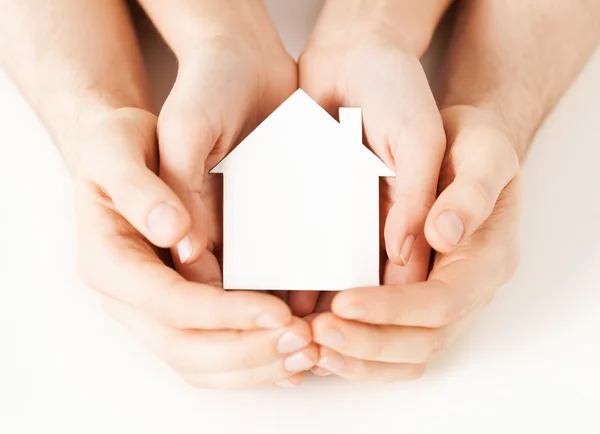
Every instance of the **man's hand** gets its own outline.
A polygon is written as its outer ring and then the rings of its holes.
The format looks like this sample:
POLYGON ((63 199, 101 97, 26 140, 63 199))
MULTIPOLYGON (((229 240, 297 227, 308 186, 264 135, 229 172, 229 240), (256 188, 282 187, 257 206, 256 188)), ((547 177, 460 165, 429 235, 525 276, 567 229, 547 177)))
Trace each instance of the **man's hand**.
POLYGON ((190 217, 180 199, 155 173, 158 161, 156 149, 156 116, 140 109, 120 109, 110 114, 88 135, 88 139, 82 148, 77 180, 78 244, 79 269, 85 282, 103 295, 104 305, 109 313, 139 336, 155 353, 193 385, 199 387, 233 388, 274 384, 288 386, 298 384, 302 378, 301 372, 313 366, 317 357, 317 348, 311 341, 311 331, 303 320, 292 318, 289 308, 277 298, 266 294, 250 292, 227 292, 215 285, 220 279, 220 271, 214 257, 206 261, 212 264, 196 277, 197 282, 189 282, 161 261, 154 246, 173 247, 189 231, 190 217))
POLYGON ((332 372, 348 379, 393 381, 414 379, 422 374, 428 361, 451 344, 458 336, 471 317, 490 302, 497 288, 513 276, 518 264, 518 223, 520 203, 517 157, 511 143, 491 114, 469 107, 450 107, 442 112, 445 127, 448 134, 448 149, 440 177, 441 194, 429 213, 426 230, 430 244, 443 247, 433 222, 444 212, 452 212, 465 222, 466 240, 457 248, 448 253, 437 253, 433 267, 426 282, 407 284, 389 277, 384 286, 349 290, 339 293, 333 300, 330 313, 317 314, 312 323, 314 340, 321 345, 319 366, 313 370, 318 376, 332 372))

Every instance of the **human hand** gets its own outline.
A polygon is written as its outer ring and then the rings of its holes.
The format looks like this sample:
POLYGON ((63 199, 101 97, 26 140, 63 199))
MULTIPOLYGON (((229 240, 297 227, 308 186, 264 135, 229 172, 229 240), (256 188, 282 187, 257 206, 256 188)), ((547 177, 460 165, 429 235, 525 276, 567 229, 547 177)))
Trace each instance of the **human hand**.
POLYGON ((203 275, 195 274, 197 282, 186 281, 182 276, 162 262, 155 247, 174 247, 190 230, 190 217, 185 206, 175 193, 155 174, 158 164, 156 137, 156 117, 149 112, 132 108, 112 111, 92 130, 79 135, 87 139, 81 149, 76 183, 78 228, 78 266, 84 282, 101 294, 104 306, 110 314, 139 336, 153 351, 191 384, 198 387, 235 388, 274 384, 288 386, 298 384, 302 379, 302 372, 315 364, 317 357, 317 347, 311 343, 311 332, 305 322, 292 316, 288 307, 275 297, 263 293, 226 291, 213 284, 220 278, 209 269, 203 275))
POLYGON ((467 106, 456 106, 443 110, 442 114, 448 137, 448 149, 440 176, 440 195, 428 215, 425 232, 432 246, 446 248, 435 229, 435 221, 444 212, 453 211, 464 228, 464 240, 457 248, 436 255, 433 267, 426 282, 408 284, 390 281, 381 287, 353 289, 339 293, 331 304, 331 313, 317 314, 312 323, 314 338, 320 345, 320 361, 314 372, 321 376, 331 372, 349 379, 394 381, 418 378, 424 371, 426 362, 453 343, 473 315, 489 303, 498 287, 509 280, 515 272, 518 264, 518 223, 520 203, 517 156, 500 122, 487 112, 467 106))
MULTIPOLYGON (((439 112, 418 56, 400 35, 396 27, 370 21, 364 14, 375 8, 352 8, 345 2, 328 2, 299 62, 300 86, 335 117, 340 106, 362 108, 366 145, 397 173, 395 178, 385 178, 381 185, 381 211, 383 232, 382 237, 382 255, 384 263, 384 282, 408 283, 425 280, 430 258, 430 249, 423 232, 426 217, 435 199, 440 168, 445 149, 445 136, 439 112)), ((305 292, 295 292, 281 295, 299 316, 326 309, 335 293, 323 293, 305 292)))
MULTIPOLYGON (((210 282, 221 287, 221 272, 218 260, 222 246, 222 177, 208 172, 240 141, 297 89, 297 65, 285 50, 262 2, 248 2, 241 5, 237 2, 213 2, 213 7, 228 18, 217 19, 228 33, 202 34, 187 39, 184 47, 174 44, 179 61, 179 73, 175 84, 159 116, 158 129, 160 157, 160 176, 182 200, 191 215, 191 228, 184 241, 173 254, 177 270, 189 280, 210 282)), ((176 35, 169 34, 172 39, 178 39, 176 35)))

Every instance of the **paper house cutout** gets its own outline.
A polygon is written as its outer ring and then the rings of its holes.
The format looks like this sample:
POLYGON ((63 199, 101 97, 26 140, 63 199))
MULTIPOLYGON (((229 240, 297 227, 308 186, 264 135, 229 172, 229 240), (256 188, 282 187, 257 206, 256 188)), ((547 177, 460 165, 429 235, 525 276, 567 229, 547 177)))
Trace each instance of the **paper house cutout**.
POLYGON ((360 108, 340 108, 339 123, 304 92, 300 89, 290 97, 210 172, 224 174, 223 207, 223 282, 225 289, 288 290, 340 290, 360 286, 378 285, 380 272, 379 197, 379 178, 396 175, 362 143, 362 120, 360 108))

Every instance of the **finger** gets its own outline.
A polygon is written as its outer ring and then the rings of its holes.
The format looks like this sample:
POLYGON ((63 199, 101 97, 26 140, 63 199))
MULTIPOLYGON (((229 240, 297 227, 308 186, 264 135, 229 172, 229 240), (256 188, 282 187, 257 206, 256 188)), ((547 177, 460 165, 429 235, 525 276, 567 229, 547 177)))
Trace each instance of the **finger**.
POLYGON ((315 308, 315 312, 319 313, 326 312, 331 312, 331 305, 332 301, 338 292, 339 291, 323 291, 320 295, 317 304, 315 308))
POLYGON ((499 129, 484 125, 477 124, 469 126, 448 118, 456 117, 456 112, 450 111, 445 115, 449 140, 452 144, 449 159, 455 173, 455 177, 439 196, 427 217, 425 232, 428 240, 432 247, 441 252, 449 252, 476 231, 492 212, 500 194, 507 185, 516 175, 519 169, 518 157, 509 139, 499 129))
MULTIPOLYGON (((180 101, 176 107, 167 113, 164 109, 161 115, 158 132, 160 147, 160 176, 181 198, 191 215, 191 231, 188 245, 173 252, 176 259, 180 264, 192 264, 198 260, 206 248, 209 235, 208 230, 209 225, 207 209, 202 197, 205 188, 203 184, 205 173, 205 161, 216 140, 213 136, 213 128, 197 109, 185 105, 180 101)), ((167 100, 170 105, 176 104, 167 100)))
POLYGON ((148 314, 161 322, 175 328, 226 329, 278 328, 291 323, 291 313, 288 306, 273 296, 250 292, 226 291, 212 286, 188 282, 175 271, 162 263, 151 248, 120 216, 98 204, 93 187, 88 184, 78 184, 78 213, 79 271, 85 283, 109 297, 119 300, 148 314))
POLYGON ((377 287, 352 289, 340 293, 332 302, 332 311, 339 317, 367 323, 436 328, 450 325, 467 316, 474 310, 482 306, 497 287, 506 282, 507 278, 513 274, 517 259, 513 255, 511 232, 517 229, 507 227, 507 231, 483 231, 475 233, 466 243, 449 255, 442 256, 431 271, 428 281, 404 285, 390 285, 377 287))
POLYGON ((129 222, 153 244, 160 247, 173 247, 179 242, 185 243, 185 238, 190 226, 190 217, 185 207, 174 192, 151 170, 152 162, 147 161, 147 156, 152 154, 156 144, 154 133, 156 129, 156 117, 150 113, 139 111, 128 112, 123 110, 111 123, 111 129, 105 128, 86 143, 82 155, 82 168, 84 175, 98 185, 99 191, 104 191, 118 212, 124 216, 129 222))
POLYGON ((291 376, 275 382, 274 385, 281 388, 293 388, 298 386, 303 382, 304 378, 305 377, 304 372, 300 372, 291 376))
POLYGON ((227 389, 235 389, 264 386, 271 386, 284 380, 289 379, 294 375, 294 382, 299 378, 295 375, 310 369, 316 364, 318 357, 318 349, 315 344, 311 344, 300 352, 295 354, 295 358, 291 361, 287 360, 279 360, 263 366, 242 370, 228 372, 210 373, 190 375, 184 375, 185 380, 195 387, 202 388, 227 389))
POLYGON ((289 305, 292 312, 295 315, 302 318, 314 312, 317 302, 319 298, 319 291, 290 291, 289 296, 289 305))
POLYGON ((284 303, 289 304, 289 300, 290 292, 292 291, 286 290, 273 290, 275 291, 271 291, 271 294, 282 300, 284 303))
POLYGON ((198 53, 200 61, 190 60, 180 66, 176 82, 160 114, 158 130, 160 157, 160 175, 179 196, 190 212, 192 220, 191 235, 191 250, 175 252, 179 263, 191 264, 198 260, 207 246, 220 236, 220 210, 219 177, 208 175, 207 171, 225 155, 243 127, 249 99, 242 90, 244 86, 250 87, 250 83, 246 83, 242 75, 223 58, 217 63, 206 61, 219 54, 207 46, 207 53, 198 53))
POLYGON ((321 377, 327 376, 331 374, 331 372, 324 368, 318 366, 314 366, 310 371, 315 375, 321 377))
MULTIPOLYGON (((441 164, 444 156, 446 140, 440 115, 424 74, 414 74, 418 82, 411 84, 417 89, 427 89, 412 98, 420 103, 418 107, 407 108, 405 96, 406 88, 401 83, 393 84, 391 89, 377 91, 372 102, 378 106, 368 112, 365 106, 365 113, 371 113, 373 119, 365 114, 365 124, 368 128, 366 132, 370 142, 375 149, 389 145, 390 158, 394 165, 396 176, 390 193, 393 203, 386 220, 384 232, 387 253, 390 260, 397 265, 406 266, 410 262, 413 252, 417 251, 416 245, 423 236, 423 230, 425 219, 436 197, 438 180, 441 164), (380 114, 376 118, 374 113, 380 114)), ((427 264, 414 258, 420 268, 425 269, 427 264)), ((426 254, 420 253, 420 259, 425 258, 426 254)))
MULTIPOLYGON (((327 348, 322 348, 320 352, 320 358, 315 369, 319 369, 321 373, 332 373, 344 378, 355 381, 395 382, 416 380, 424 374, 426 366, 425 364, 390 363, 369 361, 355 358, 350 356, 344 355, 327 348)), ((319 374, 322 376, 328 374, 319 374)))
POLYGON ((312 340, 311 331, 305 322, 296 318, 285 328, 273 330, 254 330, 244 331, 222 330, 217 331, 203 330, 179 330, 166 327, 150 317, 122 303, 105 297, 103 304, 106 311, 130 330, 154 353, 179 373, 186 374, 229 371, 259 367, 290 356, 293 362, 298 356, 293 354, 308 346, 312 340))
POLYGON ((446 346, 446 340, 447 330, 443 328, 436 329, 416 327, 406 327, 382 325, 375 325, 343 320, 332 314, 323 314, 316 318, 312 323, 314 339, 320 345, 334 350, 342 354, 365 360, 393 363, 425 363, 435 354, 443 350, 446 346))

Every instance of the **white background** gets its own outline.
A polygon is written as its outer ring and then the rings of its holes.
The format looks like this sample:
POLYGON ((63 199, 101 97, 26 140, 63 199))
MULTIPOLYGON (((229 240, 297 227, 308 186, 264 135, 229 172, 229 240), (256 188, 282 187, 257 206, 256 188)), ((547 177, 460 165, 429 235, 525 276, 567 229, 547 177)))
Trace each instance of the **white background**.
MULTIPOLYGON (((541 432, 600 433, 598 412, 600 381, 600 200, 600 51, 539 132, 523 171, 526 191, 522 229, 522 266, 515 280, 501 290, 493 304, 475 321, 463 337, 419 382, 381 386, 355 384, 332 378, 311 378, 304 386, 293 390, 268 389, 237 392, 196 390, 188 387, 142 348, 124 329, 104 316, 93 293, 78 282, 75 269, 74 222, 72 184, 55 149, 29 109, 4 77, 0 77, 0 196, 0 433, 165 433, 304 433, 308 432, 373 433, 470 433, 541 432)), ((269 1, 292 53, 297 54, 318 11, 319 0, 291 2, 269 1)), ((174 66, 171 58, 164 69, 151 68, 159 101, 168 89, 174 66)), ((151 64, 168 56, 151 35, 143 39, 151 64)))

